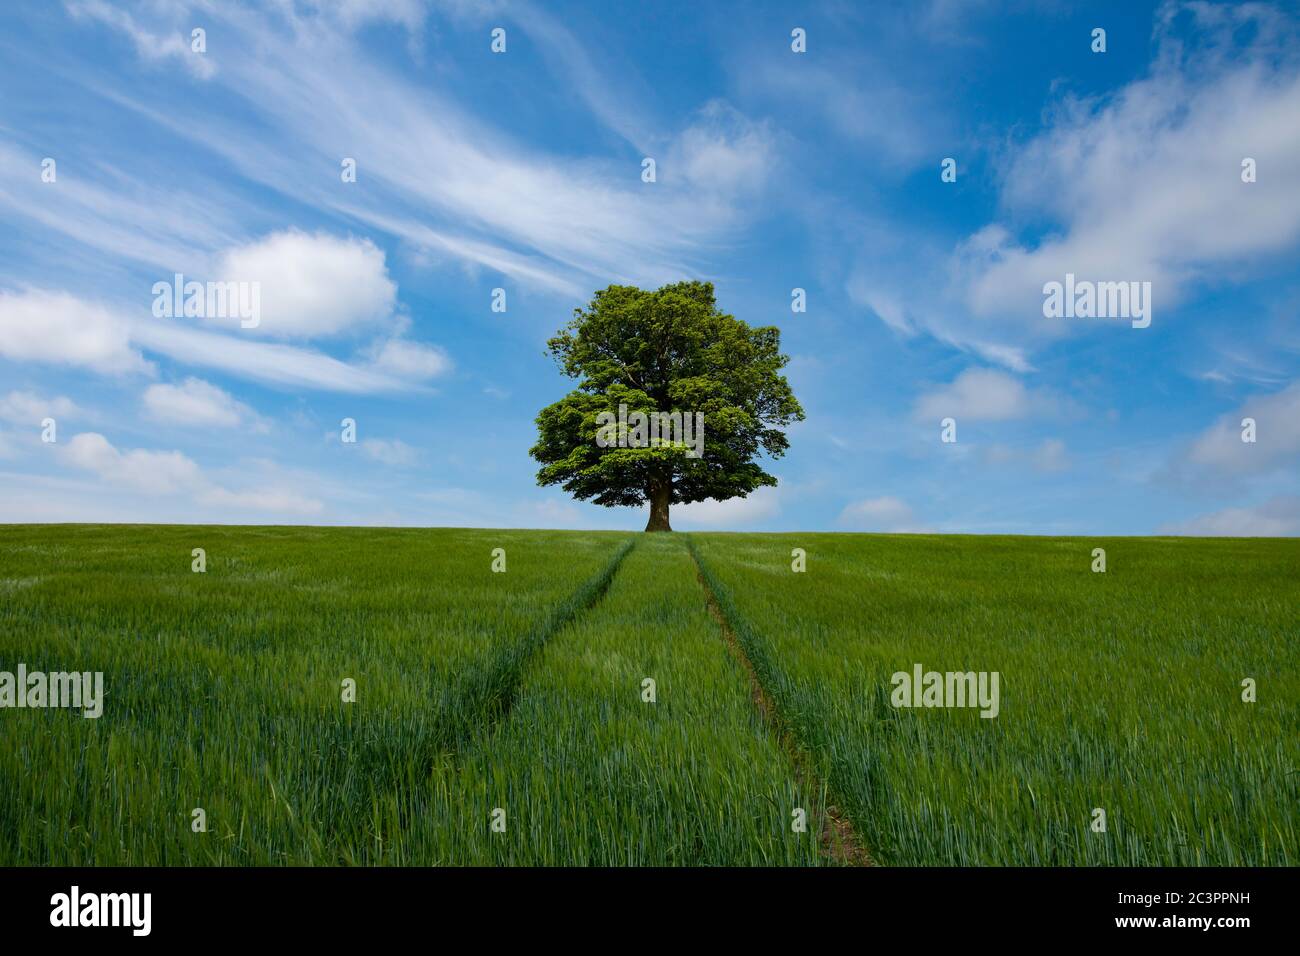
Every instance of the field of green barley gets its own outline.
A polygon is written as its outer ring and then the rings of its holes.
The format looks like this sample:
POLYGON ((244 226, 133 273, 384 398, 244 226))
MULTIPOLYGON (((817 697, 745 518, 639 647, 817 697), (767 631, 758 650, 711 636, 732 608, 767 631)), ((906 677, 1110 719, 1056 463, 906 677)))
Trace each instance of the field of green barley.
POLYGON ((103 671, 104 713, 0 707, 0 865, 1297 865, 1300 851, 1300 540, 1064 538, 803 534, 664 534, 428 529, 29 525, 0 527, 0 672, 103 671), (898 708, 891 704, 891 674, 924 670, 999 673, 1000 712, 990 720, 969 708, 898 708), (1096 547, 1107 550, 1107 572, 1091 572, 1096 547), (194 548, 205 550, 206 571, 192 571, 194 548), (806 551, 806 571, 792 570, 794 548, 806 551), (1254 681, 1256 701, 1242 701, 1244 679, 1254 681))

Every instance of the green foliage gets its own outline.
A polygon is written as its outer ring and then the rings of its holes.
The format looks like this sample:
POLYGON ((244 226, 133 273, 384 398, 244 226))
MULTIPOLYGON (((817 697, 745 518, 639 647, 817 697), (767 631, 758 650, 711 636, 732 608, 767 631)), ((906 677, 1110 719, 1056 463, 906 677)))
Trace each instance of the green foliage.
POLYGON ((754 460, 762 453, 779 458, 789 446, 783 428, 805 416, 781 371, 789 359, 781 353, 777 327, 754 328, 716 308, 712 283, 693 281, 669 285, 652 292, 622 285, 598 291, 587 309, 577 309, 571 323, 547 344, 564 374, 580 380, 577 389, 541 411, 537 419, 539 438, 531 453, 541 464, 537 478, 540 485, 559 484, 575 497, 608 506, 639 505, 649 500, 656 485, 666 489, 670 503, 739 497, 777 481, 754 460), (600 447, 596 442, 597 414, 616 411, 621 402, 632 411, 703 413, 706 431, 702 457, 688 457, 686 448, 665 443, 643 448, 600 447))

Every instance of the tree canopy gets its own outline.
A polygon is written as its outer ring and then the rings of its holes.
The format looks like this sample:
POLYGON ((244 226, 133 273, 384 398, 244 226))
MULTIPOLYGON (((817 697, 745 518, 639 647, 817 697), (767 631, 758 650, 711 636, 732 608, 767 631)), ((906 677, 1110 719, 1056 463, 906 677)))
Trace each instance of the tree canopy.
POLYGON ((712 282, 689 281, 667 285, 653 292, 616 284, 598 292, 547 345, 565 375, 579 380, 576 388, 559 401, 542 409, 536 420, 540 436, 530 453, 541 465, 536 479, 541 486, 558 484, 579 499, 607 506, 652 505, 647 530, 670 530, 670 504, 746 496, 760 486, 775 486, 778 481, 757 463, 760 452, 777 459, 789 448, 784 428, 805 415, 781 370, 789 361, 781 352, 777 327, 753 327, 717 308, 712 282), (640 424, 653 412, 667 432, 669 416, 674 426, 667 438, 640 424))

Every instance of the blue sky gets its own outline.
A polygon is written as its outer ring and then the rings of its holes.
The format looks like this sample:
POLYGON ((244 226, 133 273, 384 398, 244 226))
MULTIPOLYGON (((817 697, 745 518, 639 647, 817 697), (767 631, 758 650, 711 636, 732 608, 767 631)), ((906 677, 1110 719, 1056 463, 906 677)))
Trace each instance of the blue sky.
POLYGON ((331 2, 32 1, 4 5, 0 31, 0 521, 125 521, 641 528, 644 513, 593 506, 535 486, 534 415, 572 387, 543 352, 545 340, 597 289, 616 281, 651 287, 689 277, 714 281, 721 307, 752 324, 780 326, 792 384, 808 415, 772 470, 781 484, 746 498, 674 508, 675 528, 1086 534, 1300 534, 1300 468, 1300 15, 1293 4, 965 2, 862 4, 331 2), (1044 318, 1042 285, 1069 274, 1093 281, 1151 282, 1151 325, 1139 330, 1126 319, 1044 318), (180 272, 190 279, 260 281, 261 324, 153 315, 153 285, 180 272), (957 442, 940 441, 943 417, 956 419, 957 442), (340 441, 342 419, 356 420, 357 442, 340 441), (806 289, 807 312, 790 310, 793 288, 806 289), (1241 441, 1242 418, 1256 419, 1256 442, 1241 441), (791 50, 792 29, 806 30, 807 52, 791 50), (1243 158, 1256 160, 1256 182, 1242 182, 1243 158), (655 159, 657 181, 642 182, 643 158, 655 159), (356 182, 343 182, 342 159, 356 159, 356 182), (957 160, 956 182, 940 178, 946 157, 957 160), (496 27, 506 30, 505 53, 490 50, 496 27), (1091 51, 1096 27, 1106 29, 1106 52, 1091 51), (490 309, 495 288, 506 290, 506 312, 490 309), (193 28, 205 30, 206 51, 192 50, 193 28))

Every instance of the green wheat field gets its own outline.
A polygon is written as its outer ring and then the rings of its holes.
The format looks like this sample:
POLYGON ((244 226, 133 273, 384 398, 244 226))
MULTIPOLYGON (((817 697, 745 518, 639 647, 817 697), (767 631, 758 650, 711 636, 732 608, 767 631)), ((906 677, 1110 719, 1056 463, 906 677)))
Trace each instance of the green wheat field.
POLYGON ((1080 538, 825 534, 662 534, 473 530, 56 525, 0 527, 0 671, 103 671, 103 715, 93 720, 72 709, 0 708, 0 865, 1298 865, 1300 857, 1300 540, 1080 538), (999 714, 983 719, 976 708, 898 708, 891 703, 892 673, 924 670, 999 673, 999 714), (1107 551, 1106 573, 1091 571, 1096 547, 1107 551), (206 571, 192 571, 193 548, 206 551, 206 571), (792 571, 794 548, 806 551, 806 571, 792 571), (1256 701, 1242 701, 1244 679, 1254 680, 1256 701), (493 571, 494 549, 504 549, 505 572, 493 571))

